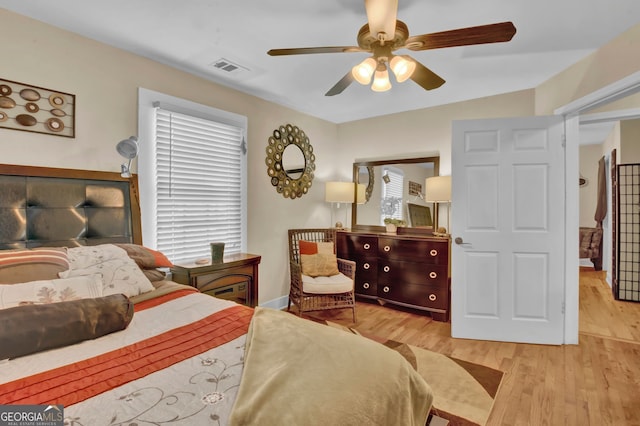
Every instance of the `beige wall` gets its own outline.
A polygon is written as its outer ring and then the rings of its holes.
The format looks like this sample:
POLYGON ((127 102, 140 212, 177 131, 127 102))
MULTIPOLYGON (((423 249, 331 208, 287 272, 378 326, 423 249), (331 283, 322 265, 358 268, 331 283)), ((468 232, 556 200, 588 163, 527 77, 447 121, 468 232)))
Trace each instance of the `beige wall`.
MULTIPOLYGON (((634 120, 625 120, 620 122, 620 154, 619 163, 624 164, 636 164, 640 163, 640 119, 636 119, 634 120)), ((640 101, 637 105, 640 106, 640 101)))
MULTIPOLYGON (((536 88, 536 115, 543 115, 552 114, 554 110, 601 88, 607 85, 611 84, 640 70, 640 23, 620 35, 584 59, 566 69, 536 88)), ((619 102, 615 105, 616 109, 632 108, 640 106, 640 93, 619 102)))
POLYGON ((250 96, 146 59, 0 9, 0 55, 2 59, 2 78, 76 94, 76 139, 0 129, 0 151, 3 163, 56 167, 117 171, 122 160, 113 147, 124 137, 137 134, 137 88, 142 87, 248 116, 248 186, 248 251, 263 255, 260 273, 260 303, 270 301, 288 294, 288 275, 286 229, 292 227, 329 226, 331 209, 324 201, 324 182, 328 180, 350 180, 353 160, 441 155, 441 174, 449 174, 451 169, 451 120, 513 116, 522 116, 544 113, 640 69, 640 55, 637 51, 640 25, 605 47, 591 57, 535 89, 337 125, 250 96), (283 123, 292 123, 303 129, 309 136, 316 155, 316 178, 309 194, 298 200, 284 199, 271 187, 264 162, 266 139, 273 129, 283 123))
POLYGON ((534 114, 534 105, 533 90, 526 90, 507 94, 412 111, 345 123, 341 124, 338 129, 342 156, 360 160, 373 160, 383 158, 404 158, 440 155, 440 175, 447 175, 451 174, 451 126, 453 120, 515 116, 529 116, 534 114))

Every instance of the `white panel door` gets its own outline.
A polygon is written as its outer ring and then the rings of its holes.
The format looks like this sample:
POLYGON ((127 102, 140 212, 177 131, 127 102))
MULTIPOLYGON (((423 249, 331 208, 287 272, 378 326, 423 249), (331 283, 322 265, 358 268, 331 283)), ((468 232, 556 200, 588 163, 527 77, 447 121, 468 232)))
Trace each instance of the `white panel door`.
POLYGON ((563 120, 561 116, 457 121, 453 123, 452 164, 452 320, 452 336, 460 338, 551 344, 562 344, 564 335, 564 242, 565 230, 563 120))

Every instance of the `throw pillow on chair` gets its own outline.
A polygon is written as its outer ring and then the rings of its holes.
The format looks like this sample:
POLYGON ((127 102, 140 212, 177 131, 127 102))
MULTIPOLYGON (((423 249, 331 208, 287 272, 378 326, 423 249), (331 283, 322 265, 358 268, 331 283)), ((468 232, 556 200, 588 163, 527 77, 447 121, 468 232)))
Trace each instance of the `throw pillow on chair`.
POLYGON ((326 276, 332 276, 338 274, 339 272, 337 265, 337 259, 335 254, 315 253, 317 254, 301 254, 301 260, 302 272, 303 274, 311 277, 326 276))

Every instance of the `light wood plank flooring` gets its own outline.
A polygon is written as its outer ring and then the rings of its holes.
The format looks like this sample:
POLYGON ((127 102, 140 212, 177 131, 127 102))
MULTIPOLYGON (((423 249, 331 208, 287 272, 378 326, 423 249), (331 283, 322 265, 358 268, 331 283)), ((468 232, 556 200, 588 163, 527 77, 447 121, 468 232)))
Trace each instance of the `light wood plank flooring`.
MULTIPOLYGON (((579 345, 550 346, 454 339, 450 337, 450 324, 432 321, 421 313, 394 307, 383 307, 376 303, 358 302, 357 307, 358 322, 355 328, 360 331, 415 345, 461 359, 499 369, 506 373, 497 397, 488 425, 505 426, 518 425, 591 425, 640 426, 640 303, 614 301, 608 286, 603 280, 603 273, 584 268, 580 272, 580 325, 579 345)), ((313 318, 334 321, 347 326, 352 326, 350 309, 313 313, 313 318)))

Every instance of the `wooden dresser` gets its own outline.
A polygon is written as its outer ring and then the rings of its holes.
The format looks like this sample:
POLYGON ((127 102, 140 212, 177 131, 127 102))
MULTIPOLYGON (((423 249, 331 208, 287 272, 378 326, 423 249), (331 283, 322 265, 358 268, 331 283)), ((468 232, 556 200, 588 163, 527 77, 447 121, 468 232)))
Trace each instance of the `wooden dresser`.
POLYGON ((449 238, 340 231, 337 234, 336 248, 338 257, 356 261, 356 276, 355 291, 357 296, 395 304, 430 312, 435 321, 448 321, 450 309, 450 273, 449 260, 450 242, 449 238))

